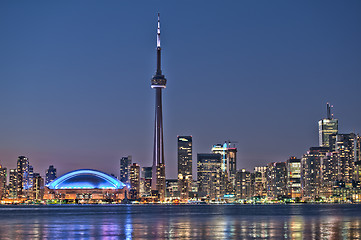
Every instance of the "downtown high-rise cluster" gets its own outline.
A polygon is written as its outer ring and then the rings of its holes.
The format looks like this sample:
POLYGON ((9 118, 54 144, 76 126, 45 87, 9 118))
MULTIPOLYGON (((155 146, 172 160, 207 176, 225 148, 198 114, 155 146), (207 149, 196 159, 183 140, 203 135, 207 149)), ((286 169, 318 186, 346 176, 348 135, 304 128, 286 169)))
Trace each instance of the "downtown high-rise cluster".
POLYGON ((0 165, 0 199, 20 199, 41 200, 43 199, 44 191, 44 185, 48 184, 57 178, 56 169, 53 165, 49 166, 45 173, 45 182, 40 173, 34 172, 34 169, 32 165, 30 165, 28 157, 23 156, 19 156, 17 160, 17 168, 8 170, 7 168, 0 165))
MULTIPOLYGON (((193 145, 192 136, 178 136, 178 179, 166 179, 165 196, 167 200, 184 202, 195 201, 214 201, 271 202, 290 201, 294 202, 303 201, 348 202, 361 202, 361 163, 360 159, 361 137, 354 133, 338 133, 338 122, 331 113, 331 106, 327 103, 327 117, 319 121, 319 146, 311 147, 304 155, 299 158, 292 156, 284 161, 270 163, 264 166, 256 166, 252 172, 237 168, 237 149, 229 140, 223 144, 216 144, 212 146, 209 153, 197 153, 197 181, 192 173, 193 154, 192 149, 193 145)), ((146 201, 152 199, 151 189, 152 167, 141 167, 137 164, 131 164, 131 155, 121 159, 121 174, 128 171, 121 180, 130 184, 133 199, 142 199, 146 201)))

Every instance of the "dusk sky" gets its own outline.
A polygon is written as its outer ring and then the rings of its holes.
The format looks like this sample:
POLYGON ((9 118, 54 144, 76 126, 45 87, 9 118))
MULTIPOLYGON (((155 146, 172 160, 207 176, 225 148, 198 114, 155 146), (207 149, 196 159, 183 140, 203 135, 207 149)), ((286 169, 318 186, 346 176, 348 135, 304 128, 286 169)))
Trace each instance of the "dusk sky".
POLYGON ((361 1, 118 1, 4 1, 0 2, 0 164, 8 168, 15 168, 18 155, 26 155, 35 171, 43 175, 48 165, 54 165, 60 175, 74 169, 91 168, 119 175, 119 158, 132 154, 134 161, 143 167, 152 165, 155 90, 150 88, 150 81, 156 70, 156 40, 157 12, 161 13, 162 69, 168 81, 163 96, 163 107, 166 170, 167 178, 177 178, 177 135, 193 135, 193 169, 195 174, 197 153, 210 153, 211 145, 229 140, 238 142, 237 168, 251 169, 275 161, 284 161, 291 156, 301 157, 310 147, 318 145, 318 120, 326 116, 326 102, 332 103, 335 118, 339 119, 339 133, 361 132, 361 1))

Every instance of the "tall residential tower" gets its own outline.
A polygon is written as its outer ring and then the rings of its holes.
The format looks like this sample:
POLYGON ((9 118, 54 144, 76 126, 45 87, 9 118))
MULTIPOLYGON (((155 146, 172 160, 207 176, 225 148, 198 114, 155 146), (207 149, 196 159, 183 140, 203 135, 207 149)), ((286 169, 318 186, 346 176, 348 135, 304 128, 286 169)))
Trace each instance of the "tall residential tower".
POLYGON ((152 176, 152 182, 151 186, 152 190, 152 195, 159 197, 159 201, 163 201, 165 197, 165 169, 164 152, 163 129, 162 106, 162 89, 166 87, 166 78, 162 75, 161 66, 161 57, 160 34, 160 23, 159 12, 158 15, 157 41, 157 68, 156 72, 151 81, 151 87, 156 90, 155 113, 155 118, 154 141, 153 161, 152 176))

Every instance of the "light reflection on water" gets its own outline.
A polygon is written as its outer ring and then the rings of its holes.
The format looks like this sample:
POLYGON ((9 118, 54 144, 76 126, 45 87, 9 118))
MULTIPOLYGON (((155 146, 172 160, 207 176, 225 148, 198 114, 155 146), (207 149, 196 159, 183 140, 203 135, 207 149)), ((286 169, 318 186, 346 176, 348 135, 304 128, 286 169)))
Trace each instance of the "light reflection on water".
POLYGON ((0 206, 0 239, 87 239, 91 238, 126 239, 258 239, 361 239, 361 206, 355 205, 293 205, 263 206, 232 205, 214 206, 209 205, 191 206, 166 206, 162 205, 132 206, 123 205, 119 206, 108 205, 110 206, 44 206, 35 207, 29 206, 0 206))

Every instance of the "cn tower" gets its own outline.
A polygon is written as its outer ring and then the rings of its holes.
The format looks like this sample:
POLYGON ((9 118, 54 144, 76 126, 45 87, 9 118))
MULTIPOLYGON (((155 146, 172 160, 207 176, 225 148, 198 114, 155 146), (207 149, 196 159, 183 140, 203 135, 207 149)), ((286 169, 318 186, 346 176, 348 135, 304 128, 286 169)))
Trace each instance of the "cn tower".
POLYGON ((152 181, 151 186, 152 192, 152 196, 158 197, 160 201, 164 201, 165 197, 165 167, 164 152, 163 129, 162 104, 162 91, 166 86, 167 81, 162 73, 161 66, 161 56, 160 33, 160 17, 158 12, 157 42, 157 68, 156 72, 151 81, 151 87, 156 90, 155 109, 155 117, 154 140, 153 160, 152 171, 152 181))

